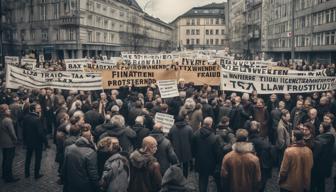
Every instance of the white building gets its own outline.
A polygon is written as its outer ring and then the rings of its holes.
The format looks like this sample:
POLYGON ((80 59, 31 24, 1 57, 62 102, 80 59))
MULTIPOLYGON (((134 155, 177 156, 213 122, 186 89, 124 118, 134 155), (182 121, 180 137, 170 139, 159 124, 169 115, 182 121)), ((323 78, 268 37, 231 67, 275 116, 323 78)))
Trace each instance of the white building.
POLYGON ((228 41, 226 21, 225 15, 226 3, 213 3, 200 7, 195 7, 191 9, 184 14, 176 18, 172 23, 174 27, 174 39, 176 44, 178 48, 195 49, 222 49, 228 46, 228 41))

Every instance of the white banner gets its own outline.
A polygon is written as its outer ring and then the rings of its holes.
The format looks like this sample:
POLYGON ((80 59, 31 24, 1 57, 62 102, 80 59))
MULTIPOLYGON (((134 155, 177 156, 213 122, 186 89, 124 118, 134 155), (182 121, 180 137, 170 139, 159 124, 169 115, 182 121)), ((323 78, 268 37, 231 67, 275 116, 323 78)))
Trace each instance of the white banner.
POLYGON ((256 67, 273 66, 277 66, 277 62, 266 61, 260 60, 232 60, 223 58, 221 59, 220 60, 220 64, 221 66, 232 65, 247 67, 256 67))
POLYGON ((336 90, 336 77, 331 77, 317 76, 313 78, 310 76, 279 75, 249 73, 239 72, 223 69, 222 68, 221 75, 221 89, 227 91, 247 92, 250 93, 255 90, 259 94, 287 93, 299 93, 318 92, 332 90, 336 90))
POLYGON ((30 59, 25 58, 21 59, 21 64, 20 66, 26 69, 28 69, 33 70, 36 66, 36 59, 30 59))
POLYGON ((37 70, 28 70, 19 68, 14 66, 8 65, 6 73, 6 88, 18 89, 19 87, 32 88, 53 88, 69 90, 102 90, 102 82, 101 75, 97 73, 70 72, 62 71, 46 71, 48 72, 37 70))
POLYGON ((89 60, 84 58, 85 59, 65 59, 66 71, 84 71, 85 67, 87 67, 88 64, 91 64, 91 60, 90 62, 89 60))
POLYGON ((18 66, 19 66, 19 57, 11 56, 5 56, 5 64, 9 65, 18 66))
POLYGON ((156 113, 154 121, 156 122, 154 123, 160 123, 163 127, 163 132, 165 133, 169 133, 169 131, 172 127, 174 125, 175 119, 174 121, 174 116, 172 115, 161 113, 156 113))
POLYGON ((162 98, 169 98, 178 97, 179 95, 177 84, 177 81, 175 80, 159 80, 157 83, 158 85, 161 97, 162 98))

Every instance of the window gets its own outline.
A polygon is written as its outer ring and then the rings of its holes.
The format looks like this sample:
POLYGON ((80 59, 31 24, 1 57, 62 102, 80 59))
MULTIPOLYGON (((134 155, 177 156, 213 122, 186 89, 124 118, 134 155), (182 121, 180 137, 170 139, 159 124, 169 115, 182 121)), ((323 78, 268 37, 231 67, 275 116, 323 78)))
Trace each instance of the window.
POLYGON ((101 18, 97 16, 96 19, 96 26, 99 27, 101 26, 101 18))
POLYGON ((88 31, 88 42, 93 42, 92 35, 92 31, 88 31))
POLYGON ((218 45, 219 43, 219 39, 215 39, 215 44, 218 45))
POLYGON ((224 45, 225 44, 225 40, 223 39, 221 39, 221 45, 224 45))
POLYGON ((206 39, 206 44, 209 45, 209 39, 206 39))
MULTIPOLYGON (((35 40, 35 30, 33 28, 30 32, 30 38, 31 40, 35 40)), ((58 40, 58 39, 57 38, 57 40, 58 40)))
POLYGON ((195 19, 192 19, 191 21, 191 25, 195 25, 195 19))
POLYGON ((195 30, 193 28, 191 31, 191 35, 195 35, 195 30))
POLYGON ((73 41, 74 39, 75 41, 75 29, 71 28, 69 30, 69 40, 73 41))
POLYGON ((124 16, 124 12, 120 11, 120 17, 123 17, 124 16))
POLYGON ((41 5, 40 10, 40 19, 44 21, 46 20, 46 5, 42 4, 44 5, 41 5))
POLYGON ((200 25, 200 19, 198 17, 197 21, 197 25, 200 25))
POLYGON ((219 18, 216 18, 216 25, 219 25, 219 18))
POLYGON ((210 39, 210 44, 213 45, 213 39, 210 39))
POLYGON ((198 28, 196 31, 196 35, 200 35, 200 30, 198 28))
POLYGON ((188 19, 186 19, 186 25, 190 25, 190 20, 188 19))
POLYGON ((47 41, 48 39, 48 30, 42 30, 41 34, 42 38, 40 38, 44 41, 47 41))
POLYGON ((94 3, 91 1, 89 1, 87 5, 88 5, 88 10, 90 11, 94 11, 94 3))
POLYGON ((115 25, 115 23, 113 22, 111 22, 111 29, 113 29, 115 25))
POLYGON ((210 24, 213 25, 213 19, 210 19, 210 24))
POLYGON ((195 39, 191 39, 191 44, 194 45, 195 43, 195 39))
POLYGON ((200 43, 200 39, 196 39, 196 44, 199 45, 200 43))
POLYGON ((104 42, 107 42, 107 32, 104 32, 104 42))
POLYGON ((219 31, 220 30, 216 29, 216 35, 219 35, 219 31))
POLYGON ((210 30, 206 29, 206 35, 209 35, 209 31, 210 30))
POLYGON ((100 32, 96 32, 96 42, 101 42, 101 38, 100 40, 101 36, 101 33, 100 32))
POLYGON ((96 6, 97 10, 100 10, 101 6, 101 4, 97 3, 96 2, 96 6))
POLYGON ((106 28, 107 30, 108 26, 108 20, 106 20, 108 19, 104 20, 104 28, 106 28))
MULTIPOLYGON (((60 29, 58 29, 56 30, 56 40, 62 40, 60 39, 60 29)), ((34 35, 35 36, 35 35, 34 35)), ((35 37, 34 37, 35 38, 35 37)))
POLYGON ((225 30, 223 28, 221 31, 222 35, 225 35, 225 30))
POLYGON ((190 35, 190 30, 188 28, 186 31, 187 36, 188 35, 190 35))
POLYGON ((21 41, 25 41, 26 31, 24 30, 22 30, 20 31, 21 41))
POLYGON ((114 34, 112 33, 110 33, 110 42, 112 43, 114 39, 114 34))
POLYGON ((88 25, 92 25, 93 24, 92 19, 93 18, 92 15, 88 15, 88 25))
POLYGON ((213 30, 211 28, 210 33, 210 35, 213 35, 213 30))
POLYGON ((331 32, 330 35, 330 44, 332 45, 336 44, 335 41, 335 32, 336 34, 335 30, 334 32, 331 32))
POLYGON ((59 5, 60 4, 56 3, 53 5, 54 19, 58 19, 59 17, 59 5))
POLYGON ((189 45, 190 44, 190 40, 188 39, 186 39, 186 44, 189 45))

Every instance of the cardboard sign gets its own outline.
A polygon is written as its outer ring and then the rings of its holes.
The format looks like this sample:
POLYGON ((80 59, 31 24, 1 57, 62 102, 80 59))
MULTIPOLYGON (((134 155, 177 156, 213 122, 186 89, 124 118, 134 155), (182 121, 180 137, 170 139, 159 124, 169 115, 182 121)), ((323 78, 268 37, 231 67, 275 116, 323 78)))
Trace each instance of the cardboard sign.
POLYGON ((174 121, 174 116, 172 115, 160 113, 156 113, 154 121, 156 122, 154 123, 160 123, 163 127, 163 132, 165 133, 169 133, 169 130, 173 127, 175 120, 174 121))
POLYGON ((177 81, 175 80, 159 80, 157 83, 158 85, 161 97, 162 98, 169 98, 178 97, 179 95, 177 84, 177 81))

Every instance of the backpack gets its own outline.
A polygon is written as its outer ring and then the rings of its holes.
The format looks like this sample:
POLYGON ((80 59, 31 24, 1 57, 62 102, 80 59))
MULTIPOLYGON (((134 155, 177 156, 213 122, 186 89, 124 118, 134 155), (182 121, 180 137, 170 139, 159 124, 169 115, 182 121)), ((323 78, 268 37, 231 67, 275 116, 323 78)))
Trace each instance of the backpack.
POLYGON ((127 192, 128 187, 130 180, 130 168, 128 159, 124 156, 120 155, 122 154, 117 153, 109 158, 106 162, 104 166, 104 169, 102 177, 102 182, 103 182, 107 192, 127 192))

